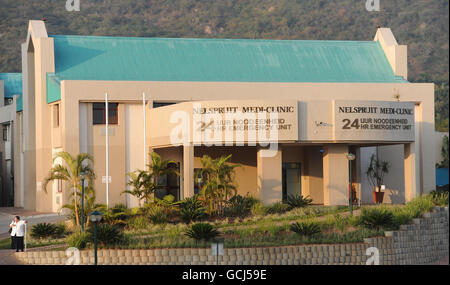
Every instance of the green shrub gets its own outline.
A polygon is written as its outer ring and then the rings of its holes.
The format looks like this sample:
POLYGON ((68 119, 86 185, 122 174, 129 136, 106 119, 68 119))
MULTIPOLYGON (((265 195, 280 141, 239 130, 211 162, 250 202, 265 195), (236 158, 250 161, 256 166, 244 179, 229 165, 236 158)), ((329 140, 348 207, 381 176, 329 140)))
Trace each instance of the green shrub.
POLYGON ((309 198, 309 196, 304 197, 301 195, 288 195, 286 200, 286 204, 289 205, 290 209, 299 208, 305 207, 312 204, 312 199, 309 198))
POLYGON ((164 224, 168 222, 168 218, 167 213, 166 213, 164 208, 156 205, 150 205, 152 206, 148 206, 146 210, 146 214, 150 221, 155 224, 164 224))
POLYGON ((218 230, 215 227, 208 223, 196 223, 191 226, 185 233, 185 235, 189 237, 198 241, 200 240, 209 241, 217 237, 219 234, 218 230))
MULTIPOLYGON (((103 245, 114 245, 119 243, 123 241, 124 240, 124 236, 123 234, 117 226, 105 223, 101 224, 98 224, 97 231, 97 238, 99 243, 103 245)), ((88 230, 89 233, 92 241, 93 241, 94 231, 94 226, 90 226, 88 230)))
POLYGON ((65 223, 63 222, 55 225, 54 237, 63 237, 67 232, 67 228, 65 223))
POLYGON ((386 228, 390 227, 394 225, 394 216, 392 212, 384 208, 377 207, 368 209, 367 208, 363 208, 361 213, 360 220, 361 225, 370 229, 375 229, 379 230, 382 228, 386 228))
POLYGON ((251 214, 254 216, 262 215, 266 214, 267 210, 260 201, 258 201, 254 203, 251 208, 251 214))
POLYGON ((302 236, 311 237, 317 235, 322 232, 319 224, 315 222, 297 222, 290 225, 291 232, 292 231, 302 236))
POLYGON ((103 220, 111 225, 124 226, 127 224, 127 219, 128 219, 132 216, 131 214, 131 210, 127 208, 128 207, 124 204, 116 204, 111 208, 107 209, 103 216, 103 220))
POLYGON ((408 224, 413 218, 412 214, 406 209, 400 208, 397 210, 395 210, 391 213, 393 213, 393 224, 396 230, 397 229, 398 229, 400 225, 408 224))
POLYGON ((53 224, 49 223, 39 223, 35 225, 34 225, 31 230, 31 236, 34 238, 44 238, 52 236, 54 236, 57 229, 57 226, 53 224))
POLYGON ((225 216, 234 217, 243 217, 249 215, 254 204, 256 204, 260 201, 252 197, 248 196, 245 197, 240 195, 235 195, 227 202, 227 206, 225 209, 225 216))
POLYGON ((67 241, 68 246, 70 247, 74 247, 78 249, 85 249, 90 239, 90 237, 89 233, 85 232, 80 232, 78 231, 68 236, 67 241))
POLYGON ((266 210, 267 213, 272 214, 279 214, 284 213, 290 209, 289 205, 285 204, 284 204, 281 202, 277 202, 272 205, 267 207, 266 210))
POLYGON ((432 191, 430 194, 432 200, 435 205, 440 206, 448 206, 449 204, 449 192, 447 191, 432 191))
POLYGON ((136 216, 132 218, 130 218, 127 222, 127 224, 130 229, 141 230, 146 228, 149 222, 147 218, 143 216, 136 216))
POLYGON ((198 195, 194 195, 193 197, 184 199, 180 205, 180 211, 181 219, 186 223, 190 223, 194 221, 200 220, 206 217, 206 210, 203 206, 201 201, 198 199, 198 195))
POLYGON ((432 211, 435 206, 431 195, 425 195, 416 198, 409 202, 405 205, 405 211, 409 211, 413 219, 414 218, 418 218, 421 214, 432 211))
POLYGON ((340 215, 340 214, 336 214, 333 216, 334 220, 333 222, 335 227, 337 228, 342 232, 344 232, 346 227, 348 224, 348 220, 347 218, 340 215))

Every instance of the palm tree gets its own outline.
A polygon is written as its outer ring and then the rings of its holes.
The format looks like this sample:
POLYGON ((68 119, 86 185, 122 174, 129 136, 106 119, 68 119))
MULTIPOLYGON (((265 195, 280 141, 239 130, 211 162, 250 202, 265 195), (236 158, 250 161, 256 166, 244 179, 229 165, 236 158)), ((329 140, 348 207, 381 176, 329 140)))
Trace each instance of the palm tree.
POLYGON ((150 171, 141 170, 137 170, 134 172, 128 173, 129 177, 128 185, 132 186, 132 190, 123 191, 123 193, 127 193, 133 195, 138 199, 139 207, 141 207, 141 200, 144 200, 144 203, 148 203, 151 199, 156 190, 166 187, 160 183, 160 178, 165 175, 172 174, 180 175, 178 171, 169 165, 176 162, 169 160, 163 160, 158 153, 152 151, 151 156, 151 162, 147 165, 150 171))
POLYGON ((129 179, 127 183, 127 185, 131 186, 133 190, 126 190, 121 193, 127 193, 137 198, 138 200, 138 205, 140 209, 141 207, 141 200, 145 198, 144 179, 147 174, 147 172, 143 170, 136 170, 138 171, 128 173, 129 179))
POLYGON ((59 164, 54 165, 49 171, 48 175, 44 181, 44 191, 46 192, 47 185, 52 181, 57 180, 62 180, 68 182, 71 191, 75 201, 74 206, 75 217, 76 221, 76 225, 79 226, 80 222, 78 208, 78 195, 77 191, 80 186, 80 183, 83 178, 89 182, 89 185, 92 185, 92 183, 95 178, 95 174, 92 166, 93 160, 92 156, 86 153, 81 153, 74 157, 67 152, 61 151, 55 155, 53 161, 60 158, 64 161, 66 166, 59 164))
POLYGON ((170 164, 172 164, 176 163, 175 161, 171 160, 163 160, 159 154, 155 152, 151 152, 150 156, 151 160, 150 164, 147 165, 149 169, 149 172, 152 177, 154 185, 158 188, 159 187, 163 187, 163 186, 159 184, 159 179, 165 175, 175 173, 173 174, 180 175, 178 171, 170 166, 170 164))
POLYGON ((236 195, 237 189, 234 178, 235 174, 234 169, 242 166, 238 164, 230 165, 228 162, 232 155, 222 156, 216 159, 213 159, 209 156, 205 155, 201 158, 202 168, 195 173, 195 177, 202 177, 205 179, 199 193, 208 205, 209 215, 215 211, 221 211, 223 205, 232 195, 236 195))
MULTIPOLYGON (((90 186, 84 189, 85 197, 84 211, 83 216, 84 214, 85 227, 89 226, 89 219, 88 214, 94 211, 99 211, 104 213, 108 210, 105 204, 100 204, 96 203, 96 196, 94 188, 90 186)), ((70 216, 70 218, 76 221, 76 215, 75 204, 74 193, 70 193, 71 198, 71 203, 63 205, 60 209, 69 209, 72 213, 70 216)), ((77 189, 77 195, 81 196, 81 189, 77 189)), ((77 204, 77 209, 80 216, 82 215, 81 211, 77 204)), ((77 187, 80 188, 82 187, 77 187)))

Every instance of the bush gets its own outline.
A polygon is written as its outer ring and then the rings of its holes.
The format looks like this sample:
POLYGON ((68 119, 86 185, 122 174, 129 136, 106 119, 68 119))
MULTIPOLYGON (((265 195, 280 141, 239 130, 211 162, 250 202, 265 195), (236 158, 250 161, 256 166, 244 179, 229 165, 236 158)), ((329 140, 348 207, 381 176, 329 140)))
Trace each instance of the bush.
POLYGON ((449 192, 447 191, 432 191, 430 194, 432 200, 435 205, 440 206, 448 206, 449 204, 449 192))
POLYGON ((198 241, 200 240, 209 241, 217 237, 219 234, 218 230, 214 228, 215 227, 210 224, 206 223, 196 223, 191 226, 185 233, 185 235, 198 241))
POLYGON ((286 203, 291 209, 305 207, 312 204, 312 199, 309 198, 309 196, 304 197, 301 195, 288 195, 286 201, 286 203))
POLYGON ((266 209, 260 201, 258 201, 254 203, 251 208, 251 213, 253 216, 262 215, 266 214, 266 209))
POLYGON ((62 237, 66 234, 67 230, 66 224, 63 222, 58 224, 55 227, 54 235, 52 236, 57 237, 62 237))
POLYGON ((432 211, 435 206, 432 199, 431 195, 425 195, 416 198, 409 202, 405 205, 405 211, 409 211, 413 219, 414 218, 418 218, 421 214, 432 211))
POLYGON ((127 224, 127 219, 129 219, 131 215, 131 210, 127 208, 128 207, 124 204, 117 204, 110 208, 109 208, 103 216, 104 221, 112 225, 114 225, 123 226, 127 224))
POLYGON ((363 208, 361 213, 360 220, 361 225, 370 229, 375 229, 379 230, 382 228, 386 228, 390 227, 394 225, 394 217, 393 213, 384 208, 373 208, 369 209, 363 208))
POLYGON ((146 228, 148 224, 148 220, 146 217, 142 216, 135 216, 127 221, 127 224, 129 228, 137 230, 141 230, 146 228))
POLYGON ((291 232, 292 231, 302 236, 311 237, 317 235, 322 232, 319 224, 315 222, 296 222, 296 223, 290 225, 291 232))
POLYGON ((150 221, 155 224, 164 224, 168 222, 168 217, 164 209, 164 208, 161 207, 153 204, 152 203, 150 207, 149 205, 146 209, 146 214, 150 221))
POLYGON ((270 214, 279 214, 284 213, 289 210, 289 205, 285 204, 284 204, 281 202, 277 202, 272 205, 266 208, 266 212, 270 214))
POLYGON ((57 226, 53 224, 49 223, 37 223, 39 224, 34 225, 31 230, 31 236, 34 238, 44 238, 52 236, 54 236, 56 231, 57 231, 57 226))
POLYGON ((196 221, 202 219, 207 216, 206 215, 206 210, 202 205, 201 201, 199 200, 198 199, 198 195, 194 195, 193 197, 184 199, 180 205, 180 211, 181 219, 186 223, 191 223, 192 221, 196 221))
POLYGON ((85 232, 78 232, 78 231, 68 236, 67 241, 67 245, 68 243, 69 247, 74 247, 78 249, 82 249, 86 248, 87 245, 90 240, 90 236, 89 233, 85 232))
POLYGON ((227 202, 227 206, 225 209, 225 216, 234 217, 243 217, 249 215, 251 212, 252 207, 259 202, 258 200, 254 198, 249 196, 245 197, 240 195, 235 195, 227 202))
MULTIPOLYGON (((124 236, 117 226, 112 225, 108 224, 104 223, 106 224, 100 224, 98 225, 97 234, 97 238, 99 243, 103 245, 112 245, 117 244, 123 241, 124 240, 124 236)), ((91 226, 88 230, 89 233, 92 241, 93 241, 94 231, 94 226, 91 226)))

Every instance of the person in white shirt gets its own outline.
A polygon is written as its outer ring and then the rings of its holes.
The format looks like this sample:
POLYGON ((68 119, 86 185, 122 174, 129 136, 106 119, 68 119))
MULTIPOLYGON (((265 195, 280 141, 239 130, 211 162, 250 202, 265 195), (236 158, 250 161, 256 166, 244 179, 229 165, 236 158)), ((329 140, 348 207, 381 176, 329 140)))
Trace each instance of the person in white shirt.
POLYGON ((25 228, 25 224, 28 222, 25 220, 21 221, 19 216, 16 216, 10 225, 11 231, 11 245, 12 249, 16 249, 16 252, 19 252, 19 250, 23 252, 24 250, 24 242, 25 228))

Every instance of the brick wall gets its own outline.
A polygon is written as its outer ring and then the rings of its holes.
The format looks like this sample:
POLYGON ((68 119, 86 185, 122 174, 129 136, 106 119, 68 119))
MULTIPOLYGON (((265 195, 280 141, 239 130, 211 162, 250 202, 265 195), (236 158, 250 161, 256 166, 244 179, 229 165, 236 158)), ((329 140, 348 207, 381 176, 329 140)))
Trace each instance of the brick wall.
MULTIPOLYGON (((219 257, 219 265, 318 265, 332 264, 361 265, 366 264, 373 246, 379 254, 379 265, 410 264, 427 264, 441 259, 449 255, 449 213, 448 208, 436 207, 433 212, 425 214, 421 219, 414 219, 412 224, 401 226, 400 230, 396 231, 385 232, 385 237, 366 238, 363 243, 323 245, 306 245, 256 248, 230 248, 224 249, 224 255, 219 257)), ((125 265, 168 265, 172 264, 197 265, 212 265, 217 263, 217 257, 211 255, 210 249, 200 248, 187 248, 183 249, 109 250, 98 250, 98 263, 106 265, 110 264, 125 265)), ((65 251, 34 251, 22 253, 16 253, 16 257, 24 264, 66 264, 67 258, 65 251)), ((81 250, 80 255, 80 264, 94 264, 94 254, 92 250, 81 250)))

